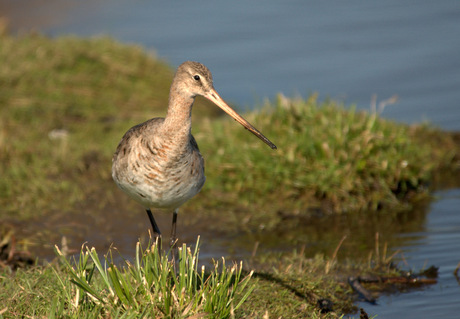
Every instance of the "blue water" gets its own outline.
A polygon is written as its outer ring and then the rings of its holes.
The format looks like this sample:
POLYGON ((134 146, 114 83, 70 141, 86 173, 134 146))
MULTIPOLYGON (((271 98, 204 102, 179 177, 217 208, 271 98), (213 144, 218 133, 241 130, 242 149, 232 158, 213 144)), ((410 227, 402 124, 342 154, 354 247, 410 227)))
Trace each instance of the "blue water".
POLYGON ((287 3, 274 1, 231 1, 223 2, 201 1, 173 2, 102 0, 94 1, 68 0, 63 6, 62 1, 26 1, 30 10, 25 12, 18 4, 25 1, 9 0, 10 8, 7 12, 14 16, 12 20, 22 25, 33 26, 49 35, 75 34, 85 36, 108 34, 124 42, 142 45, 176 66, 186 60, 197 60, 207 65, 213 73, 216 87, 224 99, 249 109, 265 98, 272 98, 279 92, 289 95, 299 94, 305 96, 312 92, 319 92, 321 98, 332 97, 348 103, 356 103, 360 109, 368 109, 373 93, 380 101, 397 94, 400 102, 384 109, 383 116, 410 123, 428 121, 445 129, 460 130, 460 2, 456 0, 435 2, 430 0, 398 1, 291 1, 287 3))
MULTIPOLYGON (((399 0, 375 1, 338 0, 324 1, 228 1, 224 2, 200 1, 165 2, 148 1, 94 0, 43 1, 37 0, 5 0, 0 3, 0 15, 8 15, 13 31, 31 27, 51 36, 74 34, 82 36, 109 35, 123 42, 138 44, 175 66, 186 60, 197 60, 207 65, 213 73, 216 88, 227 101, 237 104, 242 109, 251 108, 281 91, 288 96, 297 95, 307 96, 312 92, 319 92, 320 99, 331 97, 342 101, 347 104, 354 103, 361 109, 369 109, 372 96, 376 93, 378 102, 397 94, 399 98, 398 104, 386 106, 381 116, 409 123, 428 121, 446 130, 460 130, 460 1, 399 0)), ((439 283, 422 290, 379 298, 377 306, 359 304, 370 314, 377 314, 379 318, 414 318, 457 317, 460 310, 460 287, 452 273, 460 259, 460 188, 437 193, 438 200, 433 203, 423 232, 399 234, 414 239, 410 244, 400 248, 410 267, 416 270, 433 264, 440 267, 439 283)))
POLYGON ((405 262, 399 262, 403 268, 416 270, 425 269, 433 265, 439 268, 438 284, 421 289, 408 293, 379 297, 377 306, 364 303, 359 303, 360 307, 364 308, 369 315, 378 315, 378 319, 391 318, 458 318, 460 311, 460 285, 453 273, 460 260, 460 188, 436 193, 439 199, 432 204, 427 219, 425 230, 415 233, 406 233, 400 235, 414 239, 406 245, 398 248, 403 252, 405 262))

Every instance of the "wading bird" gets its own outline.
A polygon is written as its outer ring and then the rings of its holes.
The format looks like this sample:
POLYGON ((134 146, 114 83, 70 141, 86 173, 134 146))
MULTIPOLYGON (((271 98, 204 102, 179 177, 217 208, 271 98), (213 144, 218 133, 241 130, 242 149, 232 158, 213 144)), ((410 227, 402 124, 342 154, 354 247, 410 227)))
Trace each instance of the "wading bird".
POLYGON ((179 207, 199 192, 205 183, 204 161, 199 151, 197 143, 191 133, 191 115, 193 102, 196 96, 200 95, 208 99, 218 106, 273 149, 277 147, 248 122, 233 110, 219 95, 213 87, 212 75, 206 66, 197 62, 187 61, 180 65, 177 70, 171 85, 167 114, 165 118, 154 118, 133 127, 126 132, 118 146, 112 161, 112 176, 117 185, 132 198, 145 207, 153 229, 154 237, 160 239, 161 234, 150 208, 169 210, 173 212, 171 236, 171 247, 176 242, 176 224, 179 207))

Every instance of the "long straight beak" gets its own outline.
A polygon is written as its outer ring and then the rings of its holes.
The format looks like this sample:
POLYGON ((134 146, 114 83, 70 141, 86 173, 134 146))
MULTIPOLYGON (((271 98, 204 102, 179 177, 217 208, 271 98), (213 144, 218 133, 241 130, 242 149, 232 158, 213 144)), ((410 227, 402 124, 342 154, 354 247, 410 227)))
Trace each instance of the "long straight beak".
POLYGON ((267 138, 247 121, 231 108, 220 96, 213 87, 209 92, 204 95, 204 97, 211 101, 218 106, 238 122, 255 135, 265 143, 273 149, 277 149, 276 145, 275 145, 267 138))

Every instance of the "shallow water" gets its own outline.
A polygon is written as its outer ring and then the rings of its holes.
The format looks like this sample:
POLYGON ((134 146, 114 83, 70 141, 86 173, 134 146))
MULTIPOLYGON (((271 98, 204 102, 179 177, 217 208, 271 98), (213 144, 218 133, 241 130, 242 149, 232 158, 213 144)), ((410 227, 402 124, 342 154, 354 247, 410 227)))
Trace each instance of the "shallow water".
POLYGON ((458 300, 460 293, 460 283, 454 275, 454 270, 460 262, 460 189, 439 191, 435 194, 438 198, 431 206, 426 223, 421 231, 405 232, 398 235, 405 244, 392 248, 395 250, 400 249, 404 253, 404 258, 409 266, 414 269, 422 269, 434 265, 439 268, 438 283, 412 292, 380 297, 376 306, 360 302, 359 306, 364 308, 369 315, 376 315, 380 318, 456 318, 460 312, 460 304, 458 300))
MULTIPOLYGON (((0 13, 8 16, 13 31, 32 27, 54 37, 69 33, 85 36, 108 34, 124 42, 142 45, 176 66, 185 60, 198 60, 208 65, 213 72, 216 88, 226 100, 249 108, 266 97, 273 98, 277 92, 306 95, 317 90, 323 100, 327 95, 369 110, 372 95, 377 94, 378 102, 397 94, 399 98, 398 104, 386 106, 381 116, 409 123, 427 120, 447 130, 460 130, 460 2, 455 0, 438 2, 423 0, 402 2, 395 0, 379 2, 338 1, 318 2, 296 1, 282 4, 274 1, 228 2, 216 4, 211 1, 171 3, 131 1, 77 1, 8 0, 0 2, 0 13)), ((460 286, 452 273, 460 258, 460 190, 458 182, 454 188, 436 193, 438 198, 427 208, 420 207, 398 220, 375 216, 358 219, 320 217, 312 224, 287 225, 275 234, 237 232, 225 236, 207 231, 205 225, 187 225, 187 218, 181 218, 178 231, 186 242, 194 242, 197 235, 202 234, 202 257, 209 258, 224 255, 240 258, 249 258, 256 242, 260 242, 259 250, 287 251, 304 246, 308 253, 320 252, 331 253, 344 234, 348 236, 340 252, 344 256, 350 251, 366 254, 374 247, 374 234, 379 231, 381 243, 388 242, 392 250, 401 249, 410 268, 418 269, 432 264, 440 268, 438 284, 416 291, 380 297, 377 305, 359 304, 368 312, 382 318, 455 317, 459 311, 460 286)), ((78 221, 53 214, 36 226, 55 230, 52 239, 67 235, 75 242, 89 241, 103 251, 113 242, 123 255, 129 255, 141 233, 144 238, 147 220, 141 208, 132 203, 133 214, 128 216, 108 206, 98 217, 83 210, 78 221), (105 215, 112 216, 108 223, 105 215)), ((163 214, 158 221, 168 230, 170 217, 163 214)))

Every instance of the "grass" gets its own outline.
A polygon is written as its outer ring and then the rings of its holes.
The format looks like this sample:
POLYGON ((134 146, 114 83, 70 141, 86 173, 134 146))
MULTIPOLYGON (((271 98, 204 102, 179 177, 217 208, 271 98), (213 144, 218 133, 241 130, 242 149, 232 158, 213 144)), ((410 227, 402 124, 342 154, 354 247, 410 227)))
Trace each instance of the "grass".
POLYGON ((142 252, 139 242, 136 249, 136 255, 134 265, 127 261, 124 269, 119 269, 110 257, 105 256, 105 262, 101 263, 96 250, 87 248, 85 252, 81 252, 78 261, 74 262, 75 266, 71 265, 65 256, 56 248, 57 253, 63 265, 62 271, 56 274, 63 291, 64 300, 57 299, 51 312, 58 317, 62 317, 64 313, 63 309, 67 309, 70 316, 79 317, 83 314, 96 317, 108 312, 111 317, 121 314, 125 317, 131 317, 135 318, 146 317, 186 318, 193 316, 209 316, 217 318, 226 318, 239 308, 252 291, 251 287, 247 287, 252 273, 242 278, 242 267, 235 265, 227 267, 223 258, 221 266, 217 261, 213 271, 205 273, 205 267, 198 268, 198 241, 193 251, 184 245, 178 249, 178 263, 168 260, 167 256, 160 256, 157 245, 151 245, 148 250, 142 252), (67 285, 69 275, 74 286, 67 285))
MULTIPOLYGON (((95 249, 84 246, 78 254, 68 257, 65 252, 65 246, 60 249, 56 247, 56 259, 49 264, 17 269, 14 273, 8 267, 0 269, 0 318, 32 317, 61 318, 342 318, 344 314, 357 312, 353 303, 357 297, 346 281, 350 276, 379 277, 401 277, 407 272, 394 266, 394 255, 387 257, 385 244, 382 248, 376 238, 376 246, 367 259, 359 260, 338 260, 336 252, 340 249, 341 242, 332 256, 318 254, 313 257, 307 257, 302 250, 288 253, 273 253, 251 260, 244 270, 241 263, 228 266, 223 259, 208 270, 199 263, 199 241, 192 247, 184 245, 180 248, 176 264, 168 255, 158 253, 157 245, 148 245, 148 249, 143 250, 138 242, 134 261, 124 261, 122 267, 117 266, 112 255, 118 253, 113 248, 101 259, 95 249), (257 271, 246 271, 248 265, 257 271)), ((376 297, 387 286, 374 284, 368 287, 376 297)))
POLYGON ((134 262, 125 261, 121 269, 113 263, 112 254, 117 252, 111 248, 102 261, 94 248, 83 247, 80 253, 73 257, 68 257, 56 246, 56 260, 44 266, 37 266, 27 269, 19 268, 14 274, 7 268, 0 269, 0 299, 2 303, 0 318, 14 318, 18 316, 57 318, 193 318, 261 318, 265 316, 291 318, 339 318, 343 313, 355 311, 351 290, 341 276, 359 271, 375 271, 365 263, 360 264, 362 268, 337 263, 334 256, 330 259, 320 255, 307 259, 302 252, 268 256, 263 262, 263 266, 254 266, 260 269, 256 272, 243 270, 242 264, 227 266, 224 259, 216 263, 210 272, 199 266, 199 241, 193 248, 182 245, 176 265, 167 255, 160 255, 156 245, 149 245, 149 249, 143 250, 138 242, 134 262), (331 308, 327 311, 318 305, 321 300, 327 301, 331 308))
MULTIPOLYGON (((268 229, 278 227, 280 216, 278 212, 302 218, 320 211, 323 215, 364 212, 379 212, 394 213, 410 209, 414 203, 429 196, 428 186, 436 172, 449 167, 454 167, 458 161, 458 146, 450 136, 428 126, 410 126, 383 119, 376 114, 356 111, 354 107, 346 108, 334 101, 318 102, 315 94, 307 100, 279 98, 276 102, 267 102, 260 111, 247 115, 250 121, 256 123, 259 129, 274 140, 279 149, 274 152, 259 143, 229 121, 205 121, 206 125, 200 129, 214 134, 204 134, 200 145, 209 160, 207 165, 213 168, 209 173, 203 194, 208 203, 222 200, 223 193, 227 204, 238 202, 235 211, 243 212, 244 216, 250 215, 245 221, 252 228, 262 224, 268 229)), ((204 211, 212 212, 212 204, 208 205, 204 211)))
POLYGON ((57 263, 43 267, 39 267, 26 271, 20 270, 11 278, 5 272, 2 276, 2 291, 0 299, 8 317, 27 316, 55 318, 188 318, 192 317, 227 318, 234 314, 248 297, 254 287, 250 284, 251 272, 243 278, 241 265, 226 266, 224 258, 221 263, 215 262, 213 271, 206 271, 204 266, 199 267, 198 252, 199 240, 193 249, 184 245, 178 249, 178 260, 177 264, 166 256, 161 256, 155 244, 145 251, 137 245, 134 264, 127 261, 122 269, 114 265, 111 249, 102 262, 94 248, 84 247, 76 259, 70 259, 56 247, 57 263))
POLYGON ((108 165, 110 144, 106 138, 117 140, 113 128, 119 126, 119 120, 115 118, 123 119, 129 114, 135 117, 148 89, 147 82, 136 80, 134 75, 143 72, 150 82, 160 88, 155 94, 160 95, 150 104, 167 97, 167 85, 153 79, 153 74, 171 78, 171 70, 164 65, 142 57, 141 50, 122 48, 111 40, 103 39, 99 41, 68 39, 52 41, 39 36, 15 38, 5 36, 1 38, 0 60, 5 67, 0 71, 0 105, 2 134, 0 139, 1 155, 1 174, 5 177, 0 184, 2 206, 7 208, 5 213, 20 218, 30 218, 32 213, 57 210, 66 202, 73 203, 83 199, 85 195, 81 188, 86 181, 82 175, 93 167, 92 178, 109 179, 109 171, 100 169, 101 161, 108 165), (139 93, 133 96, 117 88, 121 86, 137 88, 139 93), (126 104, 126 108, 117 108, 118 103, 126 104), (137 62, 128 66, 127 60, 137 62))
MULTIPOLYGON (((276 103, 267 105, 264 111, 250 116, 271 136, 276 136, 280 151, 270 154, 253 143, 246 143, 242 145, 235 143, 226 144, 227 149, 220 155, 218 151, 210 157, 222 162, 215 166, 223 169, 216 174, 215 184, 208 185, 210 189, 215 189, 221 183, 229 190, 235 188, 239 191, 238 196, 248 194, 254 197, 247 199, 253 201, 259 198, 267 199, 266 195, 275 194, 279 203, 296 202, 300 208, 305 208, 312 197, 317 205, 321 202, 322 207, 326 206, 332 212, 374 211, 384 208, 393 208, 404 203, 403 200, 410 190, 420 190, 429 180, 430 176, 438 167, 450 163, 454 154, 455 147, 442 154, 436 154, 437 145, 424 144, 415 138, 422 130, 380 119, 375 115, 356 111, 353 107, 347 110, 334 102, 327 102, 320 105, 314 95, 307 101, 299 99, 290 101, 286 104, 276 103), (236 147, 243 148, 242 152, 236 152, 236 147), (242 169, 250 165, 251 170, 242 169), (264 183, 268 178, 271 183, 264 183), (248 177, 242 180, 243 175, 248 177)), ((210 141, 213 145, 223 143, 224 135, 210 141)), ((228 127, 212 130, 220 133, 228 131, 228 127)), ((277 202, 270 195, 268 201, 277 202)), ((217 122, 215 126, 223 125, 217 122)))

